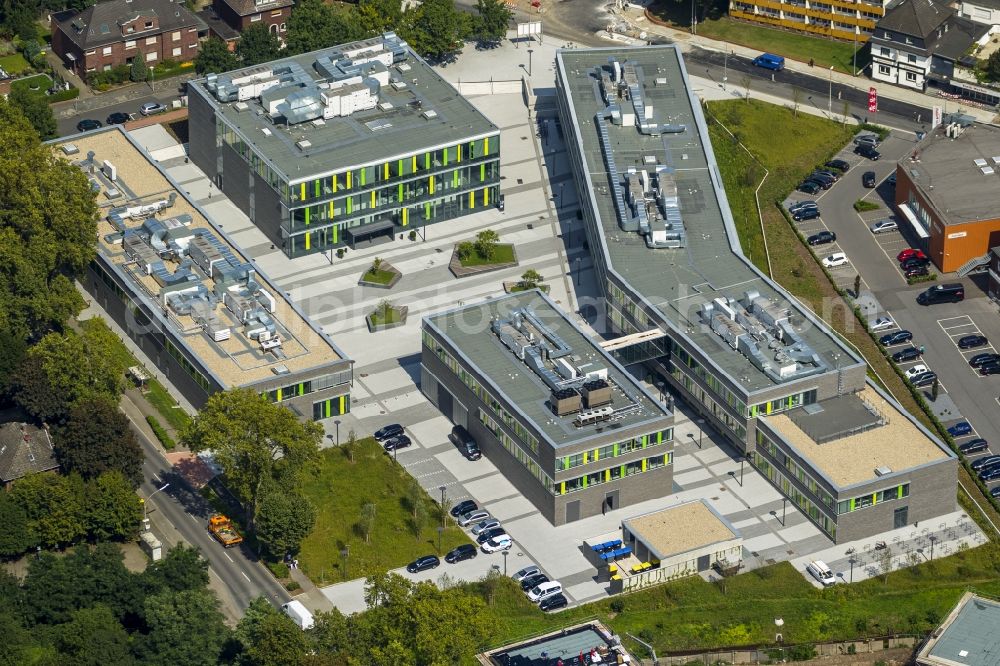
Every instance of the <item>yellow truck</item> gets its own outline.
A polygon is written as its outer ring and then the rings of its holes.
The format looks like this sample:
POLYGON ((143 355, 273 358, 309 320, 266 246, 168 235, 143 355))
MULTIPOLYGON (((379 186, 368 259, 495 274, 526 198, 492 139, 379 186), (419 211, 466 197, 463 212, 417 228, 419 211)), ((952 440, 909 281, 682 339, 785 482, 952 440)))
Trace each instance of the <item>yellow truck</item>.
POLYGON ((208 530, 224 547, 229 548, 234 546, 242 542, 243 538, 236 530, 231 520, 225 516, 220 514, 216 514, 210 517, 208 525, 208 530))

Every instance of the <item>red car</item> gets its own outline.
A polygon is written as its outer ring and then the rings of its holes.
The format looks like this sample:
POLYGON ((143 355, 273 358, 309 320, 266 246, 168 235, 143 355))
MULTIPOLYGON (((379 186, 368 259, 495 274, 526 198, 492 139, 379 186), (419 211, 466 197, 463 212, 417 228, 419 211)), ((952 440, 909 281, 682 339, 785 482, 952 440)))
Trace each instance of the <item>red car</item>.
POLYGON ((897 256, 897 260, 901 263, 912 258, 917 258, 923 260, 927 260, 928 258, 924 252, 919 249, 909 248, 901 251, 897 256))

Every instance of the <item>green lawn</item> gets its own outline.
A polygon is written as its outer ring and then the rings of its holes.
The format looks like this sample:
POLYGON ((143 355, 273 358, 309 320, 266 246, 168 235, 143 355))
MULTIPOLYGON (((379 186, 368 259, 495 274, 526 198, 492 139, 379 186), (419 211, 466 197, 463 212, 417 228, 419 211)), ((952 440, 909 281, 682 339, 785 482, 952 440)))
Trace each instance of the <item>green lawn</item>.
POLYGON ((395 275, 393 271, 380 270, 377 271, 370 269, 362 275, 362 280, 379 284, 385 285, 389 284, 395 275))
POLYGON ((512 244, 497 244, 492 257, 487 259, 474 252, 471 256, 461 260, 462 267, 473 267, 497 264, 515 263, 514 249, 512 244))
MULTIPOLYGON (((349 544, 348 577, 352 579, 382 570, 403 566, 421 555, 436 553, 440 515, 438 504, 425 493, 420 493, 426 519, 417 531, 405 493, 413 479, 371 437, 358 441, 354 462, 350 461, 344 446, 324 450, 318 470, 307 478, 302 486, 302 492, 317 507, 317 524, 302 545, 300 557, 302 568, 318 586, 343 579, 341 551, 349 544), (357 528, 362 507, 366 503, 376 504, 376 522, 367 544, 357 528)), ((469 541, 464 533, 450 521, 442 535, 442 553, 469 541)))
POLYGON ((22 88, 26 89, 40 96, 44 96, 46 91, 52 86, 52 80, 47 74, 38 74, 36 75, 15 80, 11 84, 11 89, 22 88), (36 86, 38 90, 31 90, 31 86, 36 86))
POLYGON ((387 310, 380 308, 370 314, 371 319, 373 324, 378 325, 382 325, 393 324, 401 321, 401 312, 393 307, 387 310))
POLYGON ((550 286, 546 284, 538 284, 533 286, 529 286, 518 284, 510 288, 510 293, 516 293, 531 290, 536 288, 547 294, 550 293, 550 286))
POLYGON ((7 56, 0 57, 0 66, 12 76, 16 76, 31 67, 30 63, 19 53, 15 53, 7 56))

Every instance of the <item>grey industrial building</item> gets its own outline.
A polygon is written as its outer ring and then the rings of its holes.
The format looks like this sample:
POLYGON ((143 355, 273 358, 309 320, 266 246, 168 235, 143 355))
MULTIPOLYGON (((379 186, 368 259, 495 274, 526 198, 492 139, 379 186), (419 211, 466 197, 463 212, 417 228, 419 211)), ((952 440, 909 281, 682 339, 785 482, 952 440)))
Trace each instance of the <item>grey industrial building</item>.
POLYGON ((466 427, 492 462, 551 523, 558 525, 672 493, 672 414, 628 374, 620 364, 580 330, 542 291, 532 290, 461 307, 424 318, 422 327, 421 390, 453 422, 466 427))
POLYGON ((680 52, 673 46, 562 50, 557 53, 557 93, 559 110, 598 284, 605 297, 610 341, 603 346, 626 363, 642 363, 694 407, 725 439, 832 540, 848 541, 955 511, 957 460, 953 453, 866 377, 866 363, 822 321, 761 272, 743 255, 698 100, 693 96, 680 52))
POLYGON ((927 637, 915 655, 915 663, 919 666, 995 666, 1000 660, 1000 637, 996 629, 1000 624, 1000 603, 996 600, 981 596, 967 590, 942 625, 927 637))
POLYGON ((90 180, 100 208, 96 256, 82 284, 193 405, 199 408, 212 393, 232 388, 248 388, 286 406, 304 418, 323 419, 349 412, 353 364, 212 220, 127 132, 116 126, 55 141, 55 153, 81 168, 90 180))
POLYGON ((377 37, 188 82, 190 157, 237 206, 289 257, 358 246, 499 204, 499 130, 392 32, 377 37))

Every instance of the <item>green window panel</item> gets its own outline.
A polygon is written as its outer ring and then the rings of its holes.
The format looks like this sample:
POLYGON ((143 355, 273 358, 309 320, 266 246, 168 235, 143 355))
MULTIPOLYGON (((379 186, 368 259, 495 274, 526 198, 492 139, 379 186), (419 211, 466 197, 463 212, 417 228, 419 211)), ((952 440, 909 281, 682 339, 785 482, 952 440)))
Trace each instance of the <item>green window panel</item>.
POLYGON ((314 196, 317 197, 321 196, 321 181, 318 179, 314 181, 314 196))
POLYGON ((480 181, 483 182, 485 181, 485 163, 484 163, 480 165, 480 181))
POLYGON ((424 168, 428 170, 431 168, 431 156, 430 152, 426 152, 424 155, 424 168))

